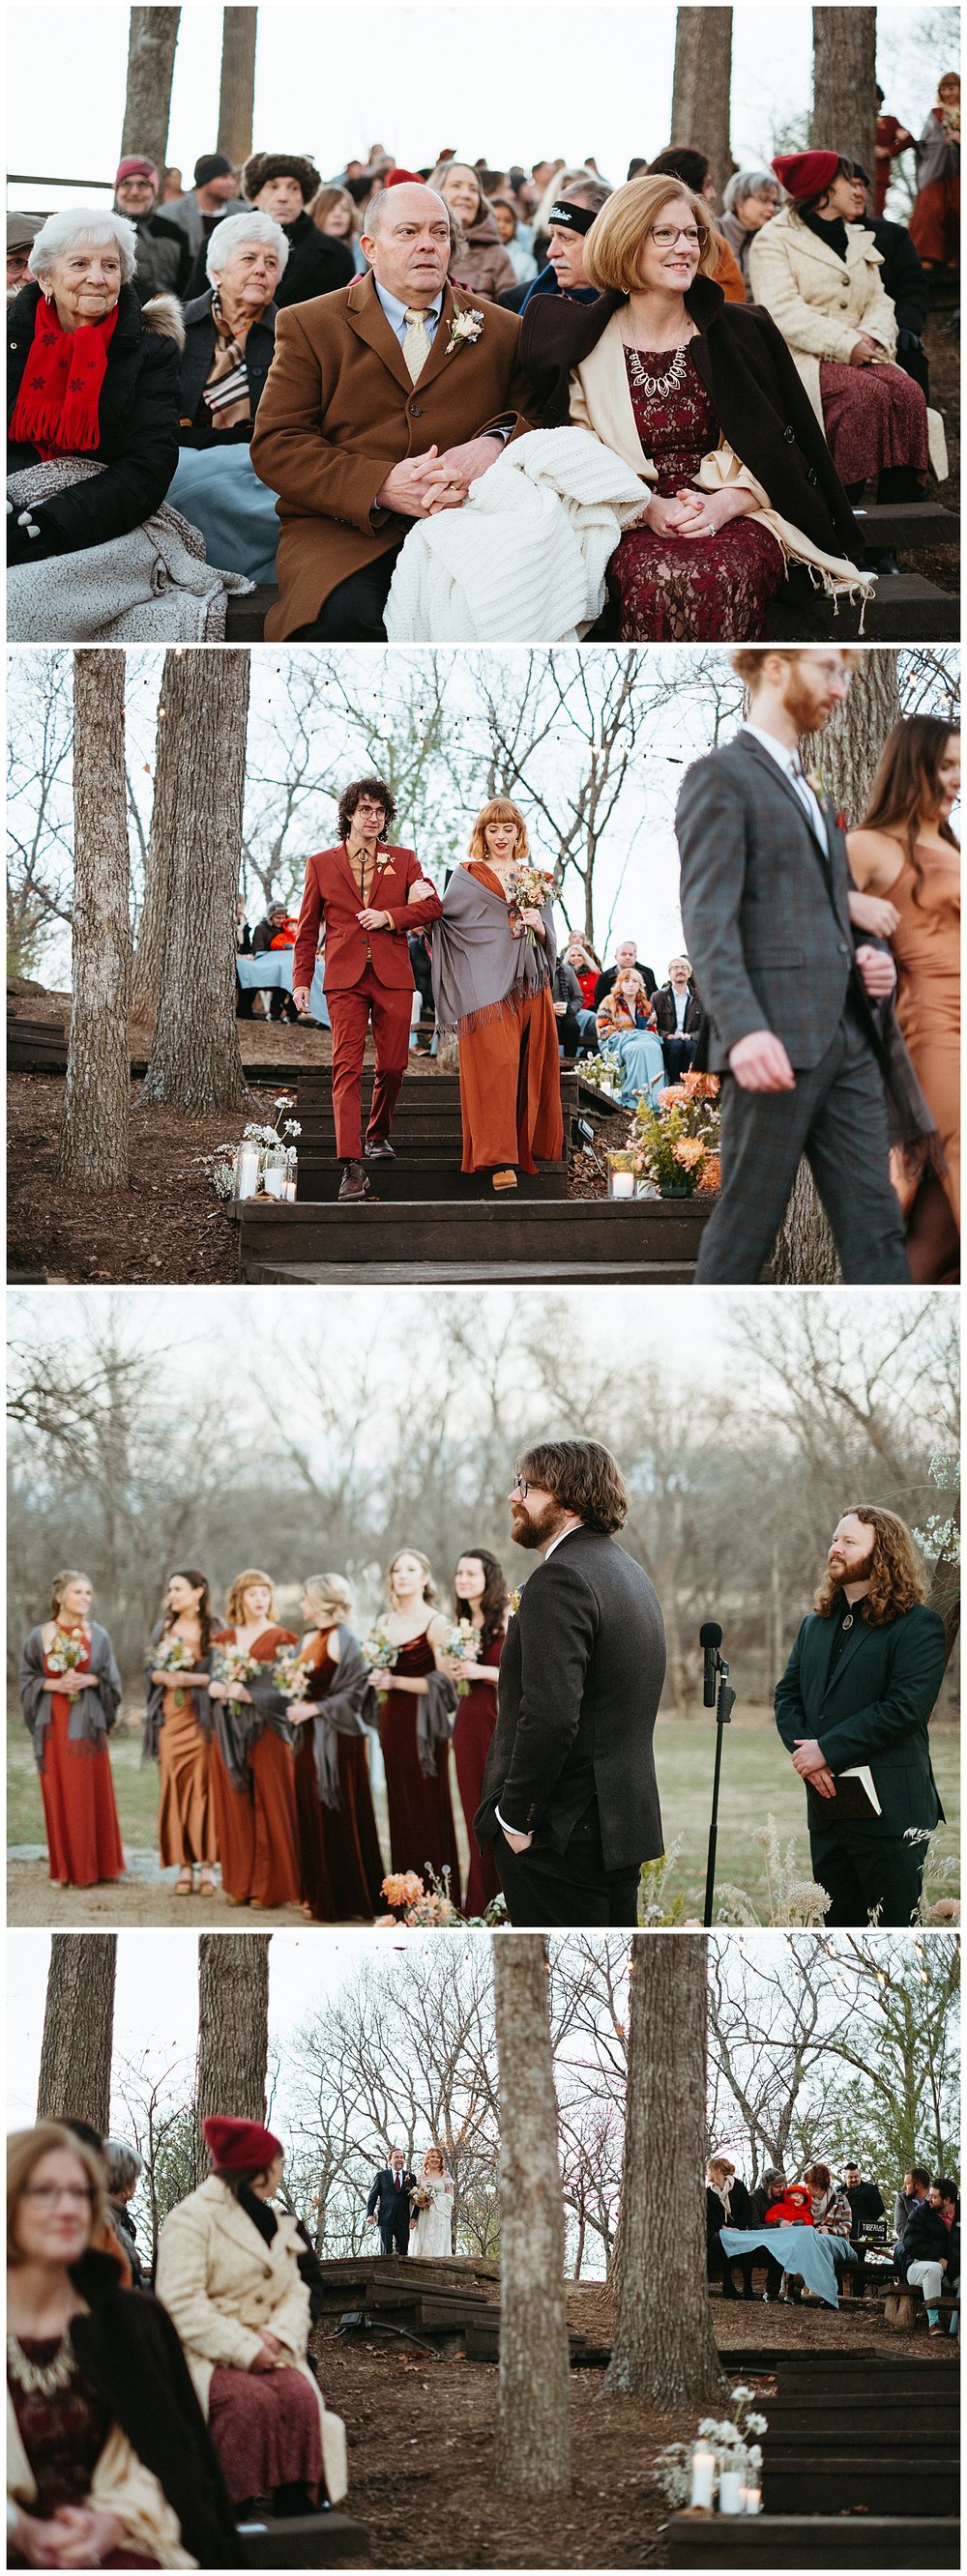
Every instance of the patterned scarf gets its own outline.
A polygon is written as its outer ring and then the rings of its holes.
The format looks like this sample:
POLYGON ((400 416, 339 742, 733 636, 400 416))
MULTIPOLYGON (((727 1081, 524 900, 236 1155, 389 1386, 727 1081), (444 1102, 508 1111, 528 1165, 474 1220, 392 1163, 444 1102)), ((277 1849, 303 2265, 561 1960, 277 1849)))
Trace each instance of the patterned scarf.
POLYGON ((203 394, 212 429, 221 432, 250 421, 252 408, 245 362, 245 345, 249 331, 265 309, 253 314, 233 332, 222 310, 219 292, 216 288, 213 299, 212 313, 216 334, 216 347, 203 394))
POLYGON ((32 446, 44 462, 66 454, 85 454, 97 451, 100 440, 99 401, 107 366, 108 350, 118 321, 118 305, 102 321, 64 330, 54 304, 38 298, 33 340, 10 424, 11 442, 32 446))

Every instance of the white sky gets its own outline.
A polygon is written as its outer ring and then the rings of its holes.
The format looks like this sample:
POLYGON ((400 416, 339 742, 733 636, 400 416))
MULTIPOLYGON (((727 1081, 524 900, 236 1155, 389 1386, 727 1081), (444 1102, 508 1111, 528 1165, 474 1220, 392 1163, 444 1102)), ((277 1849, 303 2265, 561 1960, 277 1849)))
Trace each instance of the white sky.
MULTIPOLYGON (((447 9, 389 6, 289 7, 284 0, 262 0, 256 64, 255 141, 313 155, 326 176, 379 140, 407 166, 426 164, 445 145, 499 167, 548 155, 579 161, 590 151, 611 181, 622 180, 632 154, 653 155, 669 138, 675 11, 671 5, 585 7, 584 0, 549 0, 520 9, 513 0, 456 0, 447 9)), ((125 90, 128 10, 68 0, 69 5, 10 9, 11 165, 30 175, 111 181, 116 164, 125 90)), ((773 0, 770 7, 735 7, 732 149, 741 167, 771 156, 775 137, 807 114, 811 74, 811 11, 796 0, 773 0)), ((196 5, 182 8, 168 155, 190 177, 194 159, 216 141, 222 9, 196 5)), ((917 30, 942 13, 951 23, 949 60, 956 60, 955 13, 888 7, 878 10, 878 72, 891 106, 917 131, 932 102, 938 70, 917 30)), ((30 206, 37 191, 15 185, 9 202, 30 206)), ((47 190, 46 205, 72 203, 72 192, 47 190)))

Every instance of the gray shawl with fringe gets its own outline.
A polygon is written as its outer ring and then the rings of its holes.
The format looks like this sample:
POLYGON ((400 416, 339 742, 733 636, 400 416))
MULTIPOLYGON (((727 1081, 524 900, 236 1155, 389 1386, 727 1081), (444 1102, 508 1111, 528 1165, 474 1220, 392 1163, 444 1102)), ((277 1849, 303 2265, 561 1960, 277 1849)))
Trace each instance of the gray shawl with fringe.
MULTIPOLYGON (((287 1714, 287 1705, 271 1680, 272 1665, 283 1650, 281 1641, 259 1673, 245 1685, 250 1697, 246 1702, 217 1700, 211 1704, 214 1711, 214 1737, 234 1789, 240 1793, 250 1791, 248 1765, 251 1752, 268 1726, 292 1749, 293 1730, 287 1714)), ((214 1643, 213 1656, 219 1650, 214 1643)))
MULTIPOLYGON (((122 1694, 121 1680, 109 1634, 99 1623, 91 1623, 90 1669, 97 1677, 97 1688, 87 1687, 71 1700, 67 1740, 74 1751, 91 1756, 104 1744, 115 1723, 122 1694)), ((53 1719, 52 1697, 44 1667, 43 1628, 40 1624, 30 1632, 24 1646, 20 1670, 20 1688, 24 1719, 32 1736, 37 1770, 43 1772, 45 1739, 53 1719)))
MULTIPOLYGON (((368 1728, 377 1725, 377 1696, 369 1680, 369 1668, 362 1655, 360 1642, 350 1628, 341 1625, 338 1630, 339 1660, 331 1669, 331 1683, 312 1723, 313 1754, 320 1803, 337 1813, 343 1809, 338 1762, 338 1736, 364 1737, 368 1728)), ((311 1686, 306 1696, 315 1697, 311 1686)))
MULTIPOLYGON (((178 1676, 174 1671, 166 1684, 155 1684, 152 1679, 156 1661, 153 1651, 167 1634, 165 1620, 160 1620, 151 1633, 150 1647, 145 1670, 146 1701, 142 1753, 142 1765, 158 1757, 160 1733, 164 1723, 163 1703, 166 1688, 179 1688, 178 1676)), ((190 1695, 196 1722, 202 1735, 209 1741, 214 1733, 215 1704, 211 1701, 207 1692, 193 1689, 190 1695)), ((193 1669, 211 1673, 212 1653, 210 1649, 207 1656, 197 1656, 193 1669)))
POLYGON ((437 1776, 436 1746, 449 1743, 455 1715, 459 1704, 455 1686, 446 1676, 436 1670, 426 1675, 426 1692, 418 1695, 416 1730, 419 1767, 424 1777, 433 1778, 437 1776))
POLYGON ((558 954, 552 904, 541 907, 545 944, 511 936, 507 899, 476 879, 463 864, 451 876, 443 900, 442 915, 434 925, 432 937, 432 978, 438 1030, 469 1032, 503 1016, 506 1010, 519 1010, 524 999, 551 981, 558 954))

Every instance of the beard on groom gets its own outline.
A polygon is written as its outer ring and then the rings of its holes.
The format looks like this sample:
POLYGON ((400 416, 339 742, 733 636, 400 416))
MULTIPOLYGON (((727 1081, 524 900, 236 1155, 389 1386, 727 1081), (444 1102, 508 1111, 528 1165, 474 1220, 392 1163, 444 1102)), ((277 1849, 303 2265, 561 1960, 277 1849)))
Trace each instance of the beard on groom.
POLYGON ((652 1737, 667 1663, 661 1606, 647 1574, 615 1540, 627 1517, 629 1497, 617 1463, 606 1448, 588 1439, 537 1443, 520 1458, 509 1497, 513 1540, 543 1560, 518 1595, 501 1660, 497 1717, 474 1828, 481 1849, 491 1842, 511 1922, 516 1927, 634 1926, 641 1864, 662 1855, 663 1841, 652 1737))

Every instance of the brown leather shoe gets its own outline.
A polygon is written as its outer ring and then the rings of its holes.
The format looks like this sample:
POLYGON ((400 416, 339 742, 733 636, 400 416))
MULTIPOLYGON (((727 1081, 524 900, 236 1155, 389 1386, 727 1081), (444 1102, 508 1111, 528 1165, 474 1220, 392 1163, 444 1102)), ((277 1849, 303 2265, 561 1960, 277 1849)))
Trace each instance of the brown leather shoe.
POLYGON ((339 1201, 356 1201, 364 1199, 368 1193, 368 1183, 362 1162, 355 1160, 347 1160, 344 1165, 342 1178, 338 1194, 339 1201))
POLYGON ((395 1152, 388 1139, 378 1137, 371 1139, 366 1137, 364 1151, 367 1159, 395 1159, 395 1152))

